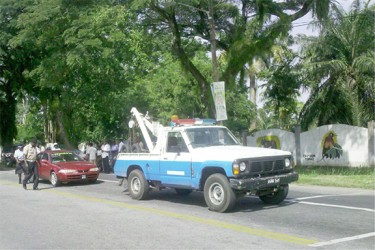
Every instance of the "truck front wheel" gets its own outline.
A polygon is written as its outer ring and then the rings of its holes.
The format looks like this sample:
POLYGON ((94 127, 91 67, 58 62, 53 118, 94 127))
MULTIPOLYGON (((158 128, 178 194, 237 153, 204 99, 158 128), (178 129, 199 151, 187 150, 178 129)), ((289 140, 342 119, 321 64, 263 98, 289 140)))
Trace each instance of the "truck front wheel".
POLYGON ((288 183, 287 185, 280 186, 277 191, 274 192, 266 195, 260 196, 259 197, 264 203, 269 204, 275 205, 280 203, 287 197, 289 188, 289 187, 288 183))
POLYGON ((137 169, 135 169, 129 174, 128 183, 129 192, 130 196, 134 199, 141 200, 146 199, 149 191, 149 186, 147 181, 144 176, 143 172, 137 169))
POLYGON ((210 210, 218 212, 226 212, 232 209, 235 204, 236 200, 236 196, 228 181, 227 177, 222 174, 214 174, 209 176, 206 181, 204 187, 204 195, 205 201, 208 206, 210 210))

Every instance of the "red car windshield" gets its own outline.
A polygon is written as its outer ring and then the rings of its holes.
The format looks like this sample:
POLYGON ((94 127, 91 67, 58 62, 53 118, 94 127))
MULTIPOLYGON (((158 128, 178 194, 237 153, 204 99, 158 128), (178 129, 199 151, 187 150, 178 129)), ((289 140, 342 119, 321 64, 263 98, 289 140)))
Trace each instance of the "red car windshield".
POLYGON ((52 162, 68 162, 77 161, 81 161, 84 160, 77 155, 73 153, 69 152, 64 152, 62 153, 57 153, 51 154, 51 158, 52 162))

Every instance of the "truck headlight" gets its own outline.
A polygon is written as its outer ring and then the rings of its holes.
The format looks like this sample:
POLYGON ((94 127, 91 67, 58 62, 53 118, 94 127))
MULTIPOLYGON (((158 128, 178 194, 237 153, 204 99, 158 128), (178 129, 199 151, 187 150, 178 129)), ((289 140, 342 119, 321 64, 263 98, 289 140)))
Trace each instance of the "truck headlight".
POLYGON ((285 158, 285 167, 287 168, 291 168, 292 167, 291 160, 289 158, 285 158))
POLYGON ((242 172, 246 170, 246 163, 244 162, 240 162, 239 167, 240 171, 242 172))

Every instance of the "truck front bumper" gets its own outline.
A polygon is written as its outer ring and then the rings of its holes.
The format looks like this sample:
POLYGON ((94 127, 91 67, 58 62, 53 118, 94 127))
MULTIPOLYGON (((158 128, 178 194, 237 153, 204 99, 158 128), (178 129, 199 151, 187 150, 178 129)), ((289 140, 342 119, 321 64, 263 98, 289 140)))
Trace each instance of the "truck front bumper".
POLYGON ((258 190, 265 189, 269 187, 273 187, 283 185, 285 185, 298 180, 298 173, 296 172, 292 172, 290 173, 277 175, 273 176, 265 177, 258 177, 243 179, 230 179, 230 184, 233 189, 238 190, 245 191, 249 191, 247 192, 258 190))

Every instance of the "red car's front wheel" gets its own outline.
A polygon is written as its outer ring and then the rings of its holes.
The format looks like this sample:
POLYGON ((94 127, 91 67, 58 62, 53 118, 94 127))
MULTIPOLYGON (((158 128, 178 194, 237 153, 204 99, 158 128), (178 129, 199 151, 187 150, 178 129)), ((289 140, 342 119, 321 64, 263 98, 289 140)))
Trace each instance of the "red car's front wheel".
POLYGON ((60 181, 59 181, 56 173, 52 171, 50 175, 50 181, 53 186, 56 187, 60 185, 60 181))

